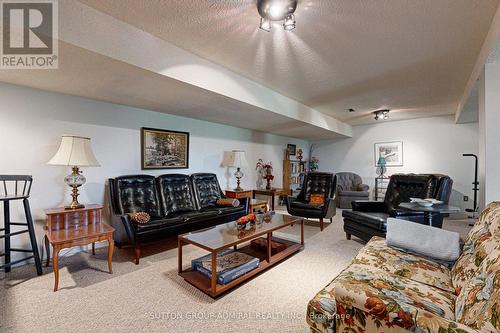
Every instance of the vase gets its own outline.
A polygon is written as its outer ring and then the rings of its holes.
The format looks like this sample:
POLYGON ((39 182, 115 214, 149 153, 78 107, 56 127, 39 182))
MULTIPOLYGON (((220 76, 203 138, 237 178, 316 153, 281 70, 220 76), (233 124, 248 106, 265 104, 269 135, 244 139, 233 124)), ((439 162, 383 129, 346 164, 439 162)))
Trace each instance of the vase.
POLYGON ((271 190, 272 186, 271 188, 271 182, 269 178, 267 179, 266 190, 271 190))
POLYGON ((257 179, 256 183, 257 189, 262 189, 263 187, 264 182, 263 179, 264 179, 263 170, 261 169, 262 170, 258 170, 257 175, 257 179))

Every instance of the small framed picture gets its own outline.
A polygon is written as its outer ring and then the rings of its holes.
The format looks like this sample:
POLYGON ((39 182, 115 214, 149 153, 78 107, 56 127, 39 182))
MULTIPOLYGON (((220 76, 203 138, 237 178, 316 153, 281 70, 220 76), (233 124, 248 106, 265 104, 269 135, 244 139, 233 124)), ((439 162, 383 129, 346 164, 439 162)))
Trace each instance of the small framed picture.
POLYGON ((403 141, 395 141, 393 142, 387 142, 375 143, 374 147, 375 153, 375 166, 378 166, 378 162, 380 157, 384 157, 386 162, 386 167, 399 166, 403 166, 403 141))
POLYGON ((146 128, 141 128, 141 149, 142 169, 184 169, 189 167, 189 134, 190 133, 158 129, 146 128))
POLYGON ((296 145, 292 144, 287 144, 287 151, 289 156, 294 155, 296 155, 296 145))

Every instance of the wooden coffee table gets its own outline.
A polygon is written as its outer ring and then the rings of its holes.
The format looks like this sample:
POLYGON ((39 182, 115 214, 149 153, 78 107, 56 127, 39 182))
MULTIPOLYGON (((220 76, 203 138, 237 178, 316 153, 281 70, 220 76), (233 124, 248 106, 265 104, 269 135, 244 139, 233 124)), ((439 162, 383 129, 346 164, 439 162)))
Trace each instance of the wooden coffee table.
POLYGON ((256 223, 254 227, 249 230, 238 231, 234 222, 223 224, 210 228, 178 236, 178 274, 188 282, 202 291, 212 297, 216 297, 295 253, 304 248, 304 223, 302 218, 278 214, 274 214, 269 222, 264 222, 260 225, 256 223), (228 248, 233 247, 239 251, 260 258, 260 265, 255 269, 234 280, 227 284, 223 285, 217 284, 216 270, 213 270, 211 279, 196 271, 193 271, 191 268, 184 270, 182 260, 182 247, 188 244, 192 244, 210 252, 212 256, 212 267, 216 267, 216 258, 218 253, 228 248), (300 241, 294 241, 273 237, 272 233, 283 228, 296 225, 294 224, 300 224, 300 241), (267 241, 267 247, 265 251, 260 250, 250 247, 249 241, 266 235, 267 241), (272 255, 271 245, 274 240, 287 245, 285 249, 272 255), (243 243, 248 243, 239 248, 237 246, 243 243))

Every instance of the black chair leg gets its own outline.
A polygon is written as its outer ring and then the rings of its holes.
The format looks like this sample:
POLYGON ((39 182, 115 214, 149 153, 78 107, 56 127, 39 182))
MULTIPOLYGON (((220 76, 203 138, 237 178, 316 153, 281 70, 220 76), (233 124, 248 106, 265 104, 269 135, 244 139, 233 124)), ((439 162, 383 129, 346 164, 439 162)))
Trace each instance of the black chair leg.
POLYGON ((330 218, 330 223, 333 223, 333 217, 330 218))
POLYGON ((324 223, 323 218, 320 218, 320 231, 323 231, 324 227, 324 223))
MULTIPOLYGON (((4 239, 5 265, 4 271, 7 273, 11 271, 10 263, 11 261, 11 250, 10 237, 6 236, 4 239)), ((9 201, 4 201, 4 225, 5 235, 10 234, 10 208, 9 201)))
POLYGON ((29 234, 31 244, 37 272, 37 275, 41 275, 43 274, 42 270, 42 266, 39 254, 38 247, 35 234, 33 221, 30 209, 30 207, 28 199, 24 199, 23 202, 29 234))
POLYGON ((347 233, 346 234, 346 238, 347 240, 351 240, 351 234, 347 233))

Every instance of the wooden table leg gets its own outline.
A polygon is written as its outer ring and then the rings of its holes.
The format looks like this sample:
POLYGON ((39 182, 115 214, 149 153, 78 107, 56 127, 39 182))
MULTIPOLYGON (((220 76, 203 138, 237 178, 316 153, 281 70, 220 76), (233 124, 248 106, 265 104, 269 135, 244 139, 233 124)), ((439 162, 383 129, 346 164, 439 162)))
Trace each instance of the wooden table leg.
POLYGON ((95 255, 95 242, 93 242, 92 245, 92 255, 95 255))
POLYGON ((114 248, 114 241, 111 236, 108 240, 108 265, 109 273, 111 274, 113 273, 112 266, 112 259, 114 248))
POLYGON ((44 240, 45 248, 47 256, 46 263, 46 267, 49 267, 50 261, 50 244, 47 235, 45 235, 44 240))
POLYGON ((271 210, 274 211, 275 209, 275 197, 273 193, 271 196, 271 210))
POLYGON ((182 249, 183 243, 180 237, 178 239, 178 273, 181 273, 182 271, 182 249))
POLYGON ((216 263, 217 252, 213 251, 215 252, 212 252, 212 270, 211 287, 213 295, 217 294, 216 293, 217 275, 216 276, 217 270, 217 261, 216 263))
POLYGON ((52 263, 54 275, 54 291, 55 293, 58 289, 59 277, 59 253, 60 249, 57 245, 53 245, 53 258, 52 263))
POLYGON ((266 261, 269 263, 271 260, 272 251, 271 253, 272 247, 272 233, 270 232, 268 233, 267 234, 267 256, 266 261))
POLYGON ((304 245, 304 219, 301 219, 301 245, 304 245))

